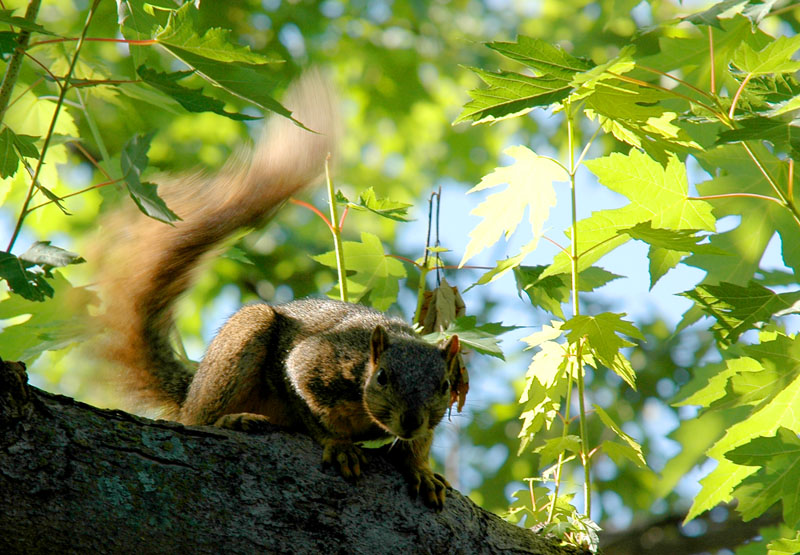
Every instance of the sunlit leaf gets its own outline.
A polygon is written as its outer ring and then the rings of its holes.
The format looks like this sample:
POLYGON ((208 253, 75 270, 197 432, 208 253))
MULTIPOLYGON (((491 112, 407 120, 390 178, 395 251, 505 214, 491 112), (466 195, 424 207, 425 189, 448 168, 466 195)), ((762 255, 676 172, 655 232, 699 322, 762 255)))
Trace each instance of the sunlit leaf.
POLYGON ((784 520, 791 527, 796 527, 800 522, 800 440, 794 431, 781 427, 774 437, 759 437, 727 453, 726 458, 740 465, 761 467, 758 471, 750 476, 733 492, 738 501, 737 509, 745 521, 758 517, 779 501, 782 503, 784 520))
POLYGON ((506 149, 505 153, 515 159, 511 165, 497 168, 482 179, 480 183, 471 189, 470 193, 507 184, 506 189, 493 194, 471 211, 473 215, 479 216, 483 219, 470 233, 470 240, 460 263, 461 266, 481 251, 497 242, 503 234, 507 238, 515 231, 522 220, 526 207, 529 211, 529 222, 534 238, 540 237, 550 210, 556 204, 556 195, 553 186, 553 181, 565 181, 569 179, 567 172, 558 164, 549 158, 538 155, 526 147, 517 146, 506 149))
POLYGON ((408 209, 414 205, 395 201, 389 198, 379 198, 371 186, 359 195, 358 203, 350 203, 342 194, 336 201, 348 203, 352 208, 359 209, 365 209, 384 217, 390 219, 403 222, 412 221, 408 216, 408 209))
POLYGON ((576 344, 585 338, 587 351, 593 354, 603 364, 614 371, 635 389, 635 376, 632 368, 626 358, 620 353, 620 349, 634 344, 622 338, 617 334, 622 334, 638 339, 645 340, 639 330, 631 323, 622 319, 624 314, 602 313, 594 316, 579 315, 571 318, 564 323, 563 328, 570 331, 567 335, 570 343, 576 344))
MULTIPOLYGON (((385 254, 383 245, 376 235, 362 231, 360 242, 350 241, 343 241, 343 251, 347 273, 348 293, 352 302, 356 302, 368 293, 372 306, 380 310, 386 310, 396 299, 399 288, 398 280, 406 276, 405 266, 398 260, 385 254)), ((334 251, 330 251, 324 254, 311 257, 316 261, 331 268, 337 269, 336 255, 334 251)), ((338 298, 338 289, 331 292, 334 297, 338 298)))
MULTIPOLYGON (((650 221, 653 228, 713 230, 715 221, 709 203, 688 199, 688 182, 684 165, 676 157, 671 157, 665 167, 640 151, 633 150, 627 155, 616 153, 609 156, 585 162, 586 166, 597 175, 601 183, 610 189, 626 196, 632 202, 621 208, 594 212, 592 216, 578 222, 578 237, 579 269, 583 270, 628 240, 628 236, 619 235, 620 230, 630 228, 641 222, 650 221)), ((561 253, 556 256, 552 265, 545 271, 544 276, 570 272, 571 265, 569 255, 561 253)))
POLYGON ((791 73, 800 70, 800 62, 792 59, 793 54, 800 48, 800 36, 796 35, 792 37, 781 36, 776 39, 760 50, 756 50, 747 43, 742 43, 733 56, 732 63, 743 72, 755 75, 777 73, 791 73))

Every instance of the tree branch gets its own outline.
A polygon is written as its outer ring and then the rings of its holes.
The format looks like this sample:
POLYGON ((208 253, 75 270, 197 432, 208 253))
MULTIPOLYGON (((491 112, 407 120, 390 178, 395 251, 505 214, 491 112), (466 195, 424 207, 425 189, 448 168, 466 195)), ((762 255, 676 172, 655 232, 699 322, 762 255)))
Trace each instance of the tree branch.
POLYGON ((319 552, 364 553, 509 553, 554 554, 577 553, 535 533, 510 524, 481 509, 454 490, 450 490, 443 512, 436 513, 409 497, 406 484, 395 468, 377 453, 372 453, 361 480, 353 485, 331 471, 320 469, 321 447, 306 436, 277 430, 256 436, 212 427, 185 427, 174 422, 154 421, 113 410, 103 410, 28 386, 23 364, 0 362, 0 507, 0 552, 249 553, 319 552))

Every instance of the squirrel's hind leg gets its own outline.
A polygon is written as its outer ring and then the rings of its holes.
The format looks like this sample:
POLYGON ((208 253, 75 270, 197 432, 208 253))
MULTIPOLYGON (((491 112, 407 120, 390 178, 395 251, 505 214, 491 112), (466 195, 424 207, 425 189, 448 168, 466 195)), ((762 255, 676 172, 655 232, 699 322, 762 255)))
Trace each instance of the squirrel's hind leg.
POLYGON ((271 395, 264 382, 264 374, 270 354, 272 327, 275 323, 275 313, 269 305, 262 304, 243 307, 229 319, 213 340, 191 383, 186 399, 181 407, 179 420, 184 424, 195 425, 215 424, 241 430, 248 430, 257 426, 256 421, 267 420, 278 426, 286 424, 275 420, 273 413, 280 419, 286 412, 276 395, 271 395))
POLYGON ((265 432, 275 429, 276 427, 269 417, 259 414, 242 412, 242 413, 226 414, 220 417, 213 425, 228 429, 252 433, 265 432))

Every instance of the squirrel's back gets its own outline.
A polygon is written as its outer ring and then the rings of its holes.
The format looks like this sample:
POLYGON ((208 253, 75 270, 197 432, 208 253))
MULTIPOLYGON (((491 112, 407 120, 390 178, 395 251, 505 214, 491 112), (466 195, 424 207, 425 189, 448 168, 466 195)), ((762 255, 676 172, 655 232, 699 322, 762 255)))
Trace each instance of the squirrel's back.
POLYGON ((192 373, 177 359, 170 342, 173 325, 173 307, 178 297, 190 287, 196 269, 204 257, 223 240, 239 229, 259 225, 266 221, 286 199, 318 179, 324 170, 325 160, 334 152, 338 123, 331 90, 317 72, 308 72, 291 87, 284 102, 295 118, 314 132, 303 129, 286 118, 274 116, 267 123, 261 138, 251 152, 238 155, 215 175, 194 174, 169 178, 159 183, 158 193, 181 219, 172 226, 150 219, 131 209, 118 211, 107 218, 95 255, 99 263, 98 281, 106 301, 106 310, 103 322, 109 334, 99 350, 103 357, 121 366, 129 388, 140 393, 141 400, 164 407, 168 415, 174 415, 185 397, 192 373))

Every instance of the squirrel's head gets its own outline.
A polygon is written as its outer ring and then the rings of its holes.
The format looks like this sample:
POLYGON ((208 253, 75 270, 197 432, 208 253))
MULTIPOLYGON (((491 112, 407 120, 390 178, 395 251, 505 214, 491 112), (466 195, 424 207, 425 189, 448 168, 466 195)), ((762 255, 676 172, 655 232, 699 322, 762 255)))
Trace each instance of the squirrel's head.
POLYGON ((456 376, 459 342, 457 337, 452 337, 442 349, 412 337, 390 337, 382 326, 377 325, 371 334, 369 372, 364 391, 364 404, 367 411, 380 426, 393 435, 404 440, 414 439, 423 435, 439 423, 451 401, 451 393, 456 376))

